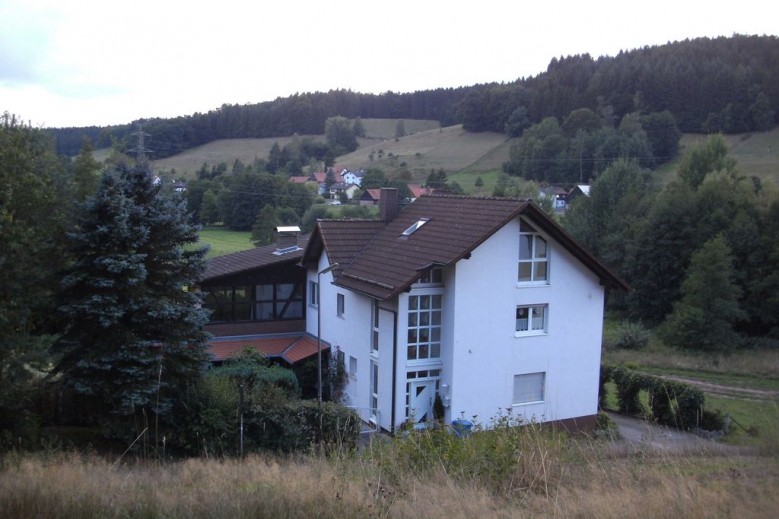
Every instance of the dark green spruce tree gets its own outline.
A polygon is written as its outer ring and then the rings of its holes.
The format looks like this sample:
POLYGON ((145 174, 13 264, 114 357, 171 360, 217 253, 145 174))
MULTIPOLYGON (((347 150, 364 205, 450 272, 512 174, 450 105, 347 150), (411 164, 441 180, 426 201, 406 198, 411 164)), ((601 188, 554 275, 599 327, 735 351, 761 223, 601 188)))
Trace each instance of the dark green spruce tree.
POLYGON ((146 166, 119 164, 115 169, 104 173, 96 195, 88 200, 77 231, 69 235, 75 262, 64 277, 60 309, 68 323, 53 352, 60 358, 55 370, 79 398, 85 412, 84 417, 114 427, 113 433, 122 438, 137 432, 127 428, 134 418, 144 417, 150 425, 154 418, 169 419, 187 385, 200 377, 206 364, 206 333, 201 330, 208 317, 200 307, 200 296, 195 287, 203 274, 205 249, 192 250, 185 247, 197 241, 196 228, 188 222, 185 200, 155 180, 146 166))

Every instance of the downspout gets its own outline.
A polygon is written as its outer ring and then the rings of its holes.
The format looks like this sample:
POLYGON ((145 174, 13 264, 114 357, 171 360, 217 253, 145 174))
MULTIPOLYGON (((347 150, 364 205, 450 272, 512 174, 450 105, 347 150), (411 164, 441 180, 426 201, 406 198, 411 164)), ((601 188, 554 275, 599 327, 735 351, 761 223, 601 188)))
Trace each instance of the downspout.
POLYGON ((398 312, 393 311, 394 318, 393 335, 393 348, 392 371, 393 374, 392 379, 392 392, 391 415, 391 432, 394 436, 395 431, 396 415, 396 397, 397 375, 396 367, 397 365, 397 352, 398 330, 398 312))

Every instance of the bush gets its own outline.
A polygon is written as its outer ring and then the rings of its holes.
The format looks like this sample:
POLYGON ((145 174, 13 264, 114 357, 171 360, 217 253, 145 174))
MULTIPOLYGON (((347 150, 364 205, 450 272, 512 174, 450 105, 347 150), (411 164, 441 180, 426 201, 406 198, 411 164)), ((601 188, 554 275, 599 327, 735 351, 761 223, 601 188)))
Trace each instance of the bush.
POLYGON ((617 387, 617 393, 618 407, 619 411, 628 414, 638 414, 644 411, 639 399, 639 393, 642 388, 642 380, 640 375, 632 370, 616 368, 612 372, 611 377, 617 387))
POLYGON ((724 414, 719 410, 712 410, 704 409, 701 414, 699 425, 700 428, 706 431, 724 431, 726 419, 724 414))
POLYGON ((698 426, 703 412, 705 397, 702 391, 690 385, 640 373, 630 369, 619 367, 602 367, 602 386, 610 379, 615 383, 616 387, 619 411, 628 414, 644 414, 648 411, 660 423, 683 429, 690 429, 698 426), (641 391, 645 391, 649 398, 649 409, 645 410, 640 401, 639 396, 641 391))
POLYGON ((648 396, 649 394, 649 404, 652 416, 658 423, 668 425, 674 425, 675 411, 673 403, 673 396, 670 389, 662 379, 654 378, 649 381, 648 396))
POLYGON ((644 327, 641 323, 626 321, 621 323, 616 329, 604 337, 604 347, 607 349, 617 349, 638 350, 643 349, 648 345, 650 337, 650 331, 644 327))
POLYGON ((441 471, 453 479, 469 485, 476 483, 494 495, 513 496, 521 489, 543 494, 549 491, 559 479, 563 466, 562 459, 565 455, 568 437, 565 433, 548 428, 536 423, 527 423, 509 413, 492 418, 487 428, 477 422, 472 434, 465 438, 458 437, 448 428, 425 429, 400 436, 387 446, 393 452, 383 453, 378 447, 371 451, 375 464, 384 471, 384 477, 391 481, 399 478, 399 474, 410 473, 422 480, 433 477, 441 471))
POLYGON ((289 453, 308 449, 315 445, 320 445, 327 452, 338 450, 351 450, 356 448, 361 426, 361 421, 355 412, 341 405, 331 402, 322 402, 322 429, 320 435, 319 420, 319 406, 316 400, 291 400, 279 405, 256 405, 246 414, 247 437, 255 449, 289 453))

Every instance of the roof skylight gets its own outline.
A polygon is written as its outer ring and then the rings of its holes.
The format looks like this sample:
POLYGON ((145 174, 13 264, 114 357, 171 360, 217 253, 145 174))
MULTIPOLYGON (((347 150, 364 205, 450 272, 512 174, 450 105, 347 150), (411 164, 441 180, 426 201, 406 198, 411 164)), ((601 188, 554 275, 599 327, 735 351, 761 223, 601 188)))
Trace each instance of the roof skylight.
POLYGON ((405 230, 402 234, 404 236, 410 236, 430 220, 427 218, 422 218, 413 224, 405 230))

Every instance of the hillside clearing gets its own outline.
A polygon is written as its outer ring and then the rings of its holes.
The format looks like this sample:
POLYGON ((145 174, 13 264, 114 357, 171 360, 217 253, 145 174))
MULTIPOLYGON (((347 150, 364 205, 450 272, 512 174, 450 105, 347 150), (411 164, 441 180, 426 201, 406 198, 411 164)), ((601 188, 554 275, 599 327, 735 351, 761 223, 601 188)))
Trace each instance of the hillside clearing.
MULTIPOLYGON (((196 173, 205 162, 210 168, 224 161, 230 168, 237 159, 248 165, 253 164, 255 159, 267 159, 271 149, 276 142, 281 148, 296 139, 305 137, 289 136, 257 139, 224 139, 213 141, 207 144, 186 150, 181 153, 164 159, 154 160, 151 164, 156 171, 168 171, 175 169, 177 178, 193 179, 196 173)), ((324 141, 324 136, 318 135, 316 136, 307 136, 318 141, 324 141)), ((153 152, 153 139, 148 144, 153 152)))
POLYGON ((500 170, 503 163, 508 160, 509 146, 505 135, 497 133, 473 133, 463 130, 461 125, 420 132, 397 139, 361 141, 358 150, 338 158, 338 164, 354 168, 364 168, 377 167, 383 169, 389 178, 396 178, 403 172, 408 172, 412 181, 423 181, 432 170, 442 169, 449 174, 463 171, 478 172, 500 170))
MULTIPOLYGON (((442 169, 469 193, 490 195, 497 175, 509 158, 510 148, 516 140, 499 133, 473 133, 464 131, 460 125, 441 128, 437 121, 403 120, 406 136, 396 140, 394 136, 399 119, 362 119, 367 137, 358 139, 359 148, 354 152, 338 157, 336 165, 353 169, 381 168, 389 178, 404 178, 410 181, 423 182, 431 170, 442 169), (480 191, 472 188, 478 175, 483 175, 485 184, 480 191)), ((265 159, 275 143, 282 147, 298 138, 308 137, 324 142, 324 135, 277 137, 258 139, 221 139, 183 152, 174 156, 153 161, 153 167, 158 171, 176 170, 176 177, 191 179, 204 163, 213 166, 223 162, 230 167, 237 158, 246 164, 252 164, 255 158, 265 159)), ((737 161, 739 174, 748 177, 755 176, 764 181, 772 181, 779 185, 779 126, 768 132, 724 136, 732 157, 737 161)), ((659 187, 669 182, 675 175, 680 157, 692 146, 709 137, 702 134, 683 134, 677 158, 655 169, 652 176, 654 184, 659 187)), ((102 161, 108 157, 110 149, 95 150, 95 159, 102 161)), ((153 149, 153 135, 148 145, 153 149)))

